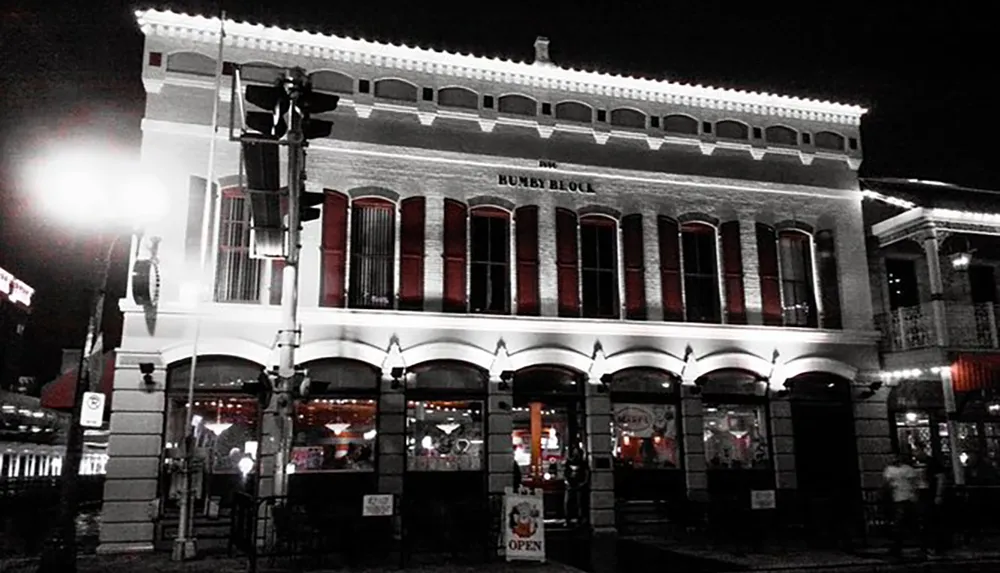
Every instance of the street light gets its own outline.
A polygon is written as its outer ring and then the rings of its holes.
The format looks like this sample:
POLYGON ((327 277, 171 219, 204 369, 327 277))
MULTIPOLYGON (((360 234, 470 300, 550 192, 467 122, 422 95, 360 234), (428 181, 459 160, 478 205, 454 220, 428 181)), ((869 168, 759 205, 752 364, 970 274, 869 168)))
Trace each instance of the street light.
POLYGON ((104 254, 95 260, 96 277, 86 336, 79 362, 65 458, 61 468, 61 502, 57 524, 42 555, 39 572, 73 573, 76 569, 76 543, 75 520, 78 507, 79 473, 83 444, 83 431, 80 420, 84 393, 91 390, 91 359, 102 324, 107 281, 114 251, 122 235, 117 231, 125 228, 135 232, 164 212, 166 201, 164 189, 159 179, 143 172, 139 163, 122 150, 91 142, 78 142, 41 149, 27 161, 21 183, 32 196, 38 199, 40 208, 66 222, 88 225, 114 235, 104 254))

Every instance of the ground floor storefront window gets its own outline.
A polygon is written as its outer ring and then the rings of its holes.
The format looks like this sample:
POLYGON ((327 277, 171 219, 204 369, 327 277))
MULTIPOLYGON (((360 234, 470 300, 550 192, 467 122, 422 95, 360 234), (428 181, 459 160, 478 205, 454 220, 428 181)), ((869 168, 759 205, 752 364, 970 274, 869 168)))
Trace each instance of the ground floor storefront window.
POLYGON ((483 435, 484 417, 484 402, 475 400, 412 400, 407 402, 407 471, 482 471, 484 467, 484 455, 485 451, 483 435))
POLYGON ((377 402, 373 399, 341 398, 322 398, 303 404, 298 404, 296 409, 295 432, 291 457, 296 473, 311 472, 369 472, 374 471, 377 411, 377 402))

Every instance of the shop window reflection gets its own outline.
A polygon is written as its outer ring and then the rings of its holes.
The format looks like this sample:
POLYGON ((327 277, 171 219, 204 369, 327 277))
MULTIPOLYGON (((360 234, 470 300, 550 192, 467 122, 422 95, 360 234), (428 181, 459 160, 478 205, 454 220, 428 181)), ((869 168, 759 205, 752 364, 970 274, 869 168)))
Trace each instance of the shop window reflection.
MULTIPOLYGON (((562 482, 564 465, 568 451, 568 415, 565 408, 550 407, 541 409, 540 460, 541 480, 548 482, 562 482)), ((527 407, 515 407, 512 411, 512 439, 514 458, 523 479, 528 481, 532 476, 531 465, 532 457, 531 409, 527 407)))
POLYGON ((676 409, 674 405, 661 404, 617 403, 614 406, 613 431, 613 448, 616 464, 622 467, 649 469, 669 469, 678 467, 678 451, 676 427, 676 409))
MULTIPOLYGON (((931 427, 929 415, 924 412, 911 412, 900 412, 895 414, 897 441, 900 454, 915 459, 921 456, 932 456, 931 427)), ((944 434, 947 435, 947 429, 944 434)))
POLYGON ((483 401, 439 401, 425 400, 421 401, 407 401, 407 470, 412 471, 480 471, 484 468, 483 411, 483 401))
POLYGON ((296 472, 339 472, 348 471, 361 472, 374 470, 377 409, 376 401, 369 399, 320 399, 297 405, 295 424, 295 434, 291 456, 296 472))
MULTIPOLYGON (((218 396, 202 396, 192 404, 192 421, 196 446, 205 453, 206 470, 213 474, 239 473, 238 462, 246 455, 257 455, 257 432, 258 402, 251 397, 218 396)), ((178 448, 185 441, 186 401, 179 399, 170 400, 168 411, 166 449, 178 448)))
POLYGON ((706 404, 703 416, 705 452, 708 469, 763 469, 769 467, 770 461, 763 405, 739 404, 723 404, 706 404))

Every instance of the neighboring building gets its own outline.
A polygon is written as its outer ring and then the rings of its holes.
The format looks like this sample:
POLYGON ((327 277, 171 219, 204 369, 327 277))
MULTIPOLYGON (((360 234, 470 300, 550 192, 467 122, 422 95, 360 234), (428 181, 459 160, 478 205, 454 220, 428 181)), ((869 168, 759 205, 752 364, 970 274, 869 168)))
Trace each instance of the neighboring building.
POLYGON ((19 387, 19 378, 21 374, 21 359, 25 325, 30 312, 34 289, 0 266, 0 390, 13 391, 19 387))
POLYGON ((1000 485, 1000 353, 998 337, 997 275, 1000 270, 1000 193, 928 181, 922 180, 865 180, 866 193, 874 199, 865 209, 873 244, 870 253, 871 280, 878 328, 885 334, 881 347, 885 381, 892 387, 888 395, 888 417, 893 427, 894 447, 906 454, 924 453, 938 457, 946 466, 962 469, 954 474, 955 480, 970 485, 1000 485))
MULTIPOLYGON (((408 534, 447 539, 440 528, 470 528, 469 516, 512 482, 516 462, 522 476, 543 474, 553 527, 563 515, 560 475, 567 446, 583 445, 593 471, 586 503, 594 531, 626 529, 655 501, 673 509, 691 501, 739 511, 750 508, 750 490, 776 490, 779 507, 813 498, 815 519, 858 509, 861 488, 877 488, 890 443, 885 409, 865 392, 879 377, 858 178, 860 107, 563 69, 548 61, 546 42, 536 43, 536 63, 527 64, 228 22, 225 59, 234 63, 264 62, 316 71, 315 88, 341 94, 333 138, 313 142, 308 153, 308 189, 326 193, 322 219, 305 224, 301 268, 301 344, 296 357, 315 379, 332 383, 328 394, 299 408, 290 491, 358 506, 363 492, 401 493, 401 520, 408 534)), ((161 238, 138 249, 157 259, 163 286, 156 308, 123 299, 124 333, 116 364, 108 471, 101 535, 103 552, 150 549, 163 538, 148 508, 169 490, 161 471, 167 450, 181 441, 195 319, 199 240, 208 158, 218 20, 145 10, 136 16, 146 37, 143 72, 147 95, 142 156, 170 185, 176 206, 149 235, 161 238), (151 380, 143 380, 142 363, 156 365, 151 380)), ((249 206, 240 185, 240 148, 220 134, 214 168, 220 193, 212 250, 213 301, 202 306, 194 407, 200 442, 211 452, 205 489, 223 497, 237 487, 236 460, 255 449, 256 403, 235 390, 278 360, 272 346, 279 324, 280 264, 250 258, 249 206)), ((228 122, 231 91, 222 90, 221 117, 228 122)))

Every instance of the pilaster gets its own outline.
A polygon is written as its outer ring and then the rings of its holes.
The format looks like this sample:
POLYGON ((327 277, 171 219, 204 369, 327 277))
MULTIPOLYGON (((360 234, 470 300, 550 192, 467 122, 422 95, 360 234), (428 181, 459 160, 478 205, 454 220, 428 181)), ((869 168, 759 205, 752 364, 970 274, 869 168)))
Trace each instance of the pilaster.
POLYGON ((439 197, 429 197, 425 204, 425 225, 424 286, 424 309, 428 312, 441 312, 443 307, 443 257, 444 201, 439 197))
POLYGON ((488 453, 488 491, 492 494, 502 494, 505 488, 513 485, 513 466, 514 462, 512 436, 512 408, 513 400, 511 384, 505 383, 497 376, 490 376, 488 394, 488 433, 487 437, 488 453))
POLYGON ((586 421, 587 449, 591 470, 589 510, 591 528, 596 532, 613 532, 615 528, 615 509, 611 427, 612 417, 610 396, 599 384, 584 382, 586 421))
POLYGON ((643 209, 642 214, 643 246, 644 250, 644 274, 645 296, 647 311, 647 321, 662 321, 664 316, 662 295, 661 274, 657 213, 656 209, 643 209))
POLYGON ((681 419, 683 426, 682 434, 683 438, 684 467, 688 497, 692 501, 706 501, 708 497, 707 492, 707 466, 705 458, 704 437, 703 406, 700 397, 692 392, 692 386, 686 384, 681 386, 681 419))
POLYGON ((853 399, 853 410, 861 483, 863 489, 877 489, 882 486, 883 481, 882 474, 892 455, 891 433, 893 429, 889 424, 887 400, 891 389, 883 385, 869 397, 863 397, 870 384, 875 381, 874 375, 859 376, 852 389, 853 399))
POLYGON ((381 389, 378 406, 378 420, 377 424, 378 442, 377 454, 378 488, 379 493, 400 495, 403 491, 403 479, 405 460, 406 403, 402 383, 397 383, 398 388, 393 389, 394 381, 392 377, 384 375, 381 380, 381 389))
POLYGON ((740 217, 740 237, 743 272, 744 294, 747 313, 747 323, 751 325, 763 325, 762 310, 762 299, 760 287, 759 262, 756 233, 756 221, 752 213, 743 212, 740 217))
POLYGON ((782 490, 797 490, 797 482, 794 435, 790 399, 786 397, 776 397, 772 394, 769 404, 770 429, 774 456, 773 464, 776 488, 782 490))
POLYGON ((541 316, 553 317, 558 315, 558 282, 556 262, 556 241, 555 208, 552 203, 545 201, 538 201, 538 234, 539 256, 539 285, 541 304, 541 316))

